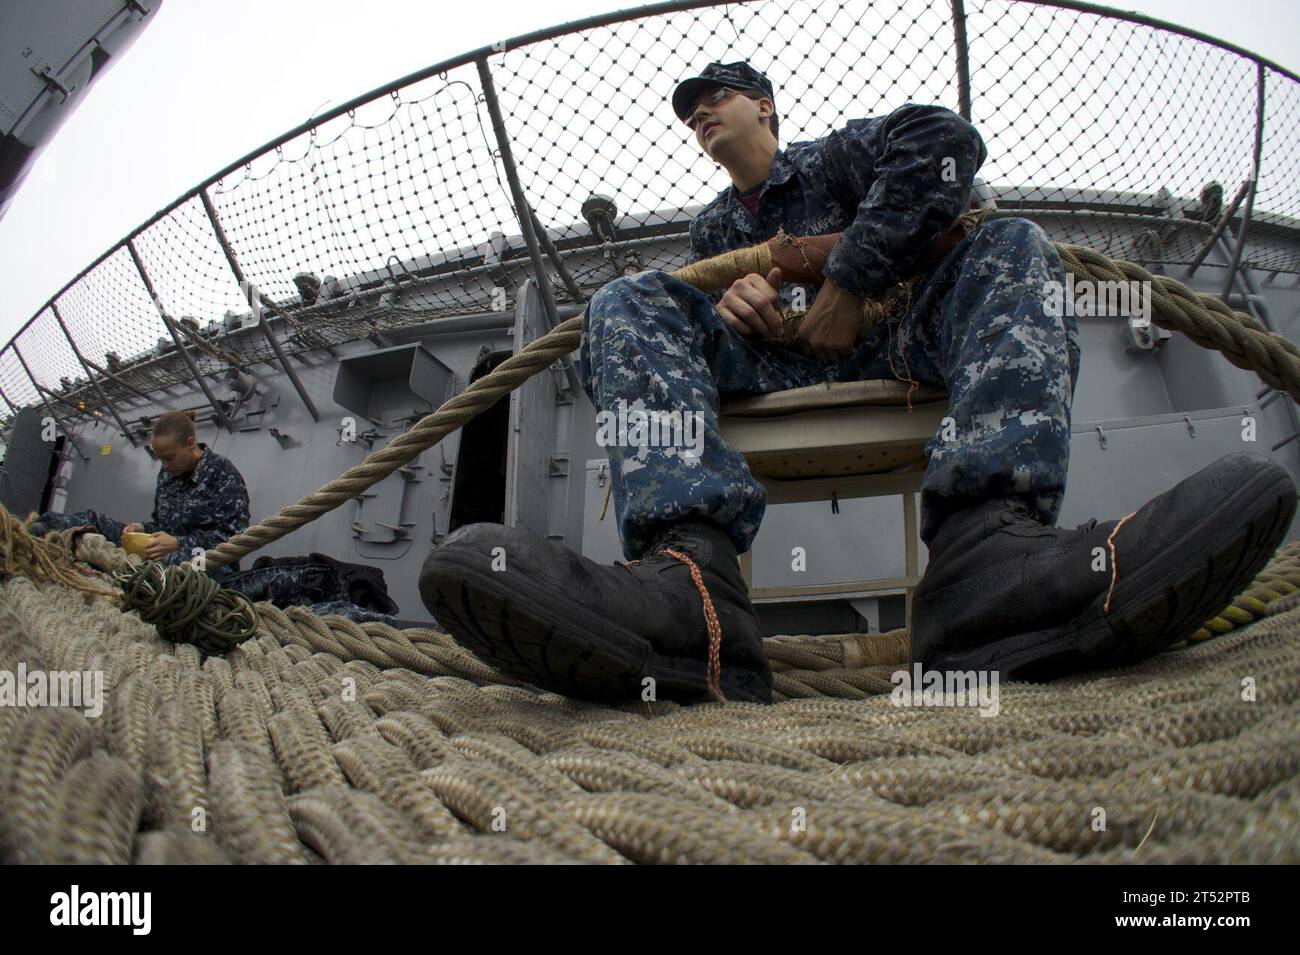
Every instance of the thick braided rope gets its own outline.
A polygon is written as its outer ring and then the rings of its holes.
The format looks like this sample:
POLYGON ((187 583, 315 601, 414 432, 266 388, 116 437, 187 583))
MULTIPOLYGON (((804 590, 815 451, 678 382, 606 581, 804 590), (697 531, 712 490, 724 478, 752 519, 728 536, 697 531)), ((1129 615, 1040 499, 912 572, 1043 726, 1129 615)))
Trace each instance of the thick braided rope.
POLYGON ((1090 248, 1059 243, 1057 247, 1067 271, 1098 281, 1137 281, 1151 284, 1152 320, 1159 326, 1185 334, 1201 347, 1221 352, 1232 364, 1255 373, 1272 388, 1289 394, 1300 403, 1300 348, 1282 336, 1272 333, 1248 314, 1233 310, 1216 297, 1195 292, 1172 278, 1154 275, 1137 265, 1126 261, 1110 259, 1090 248))
MULTIPOLYGON (((222 566, 240 558, 310 522, 374 485, 494 404, 496 400, 579 347, 584 315, 565 321, 411 427, 388 444, 319 489, 209 551, 206 560, 213 567, 222 566)), ((1153 321, 1163 327, 1183 332, 1200 346, 1220 351, 1236 366, 1255 371, 1267 384, 1300 400, 1300 348, 1265 329, 1249 315, 1233 310, 1215 298, 1193 292, 1174 279, 1152 275, 1138 265, 1110 259, 1082 246, 1056 245, 1068 270, 1096 281, 1140 281, 1151 282, 1153 321)), ((693 263, 673 273, 676 278, 715 290, 751 272, 766 274, 772 266, 772 250, 764 244, 693 263)))
POLYGON ((1234 598, 1231 604, 1210 620, 1188 639, 1197 642, 1239 628, 1276 611, 1277 602, 1300 591, 1300 540, 1282 547, 1246 590, 1234 598))
MULTIPOLYGON (((18 575, 0 582, 0 668, 98 669, 104 674, 105 710, 98 720, 72 707, 0 707, 0 859, 31 862, 712 862, 1065 862, 1296 863, 1300 853, 1300 610, 1293 606, 1240 631, 1127 669, 1041 685, 1005 684, 994 719, 971 709, 892 706, 888 689, 862 700, 800 699, 773 705, 586 704, 528 688, 336 657, 280 638, 268 628, 222 660, 165 641, 138 618, 67 588, 18 575), (1244 699, 1240 682, 1248 675, 1259 693, 1244 699)), ((838 655, 820 644, 789 644, 790 658, 812 665, 838 655)))

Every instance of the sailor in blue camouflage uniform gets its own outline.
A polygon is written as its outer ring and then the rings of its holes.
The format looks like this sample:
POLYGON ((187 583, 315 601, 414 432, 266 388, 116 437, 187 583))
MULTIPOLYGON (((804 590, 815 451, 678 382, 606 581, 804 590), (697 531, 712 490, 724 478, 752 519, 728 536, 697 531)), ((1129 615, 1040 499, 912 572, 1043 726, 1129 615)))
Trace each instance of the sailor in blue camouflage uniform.
MULTIPOLYGON (((908 377, 949 390, 950 441, 937 434, 927 448, 929 463, 923 483, 923 539, 930 540, 940 516, 957 499, 1008 493, 1032 495, 1040 519, 1054 523, 1065 487, 1072 395, 1080 358, 1075 319, 1046 312, 1044 283, 1065 281, 1059 256, 1040 228, 1025 219, 991 221, 955 248, 915 290, 910 310, 878 325, 856 346, 850 333, 825 343, 814 337, 818 320, 833 313, 815 288, 782 287, 781 305, 813 304, 801 330, 807 353, 763 341, 757 315, 726 315, 745 306, 724 297, 722 304, 664 272, 645 272, 609 283, 591 301, 581 353, 582 380, 597 408, 678 409, 702 413, 706 433, 704 455, 692 461, 670 447, 610 448, 614 500, 626 556, 641 555, 660 524, 690 515, 707 518, 728 530, 738 551, 747 551, 764 515, 765 493, 740 454, 726 446, 718 435, 718 399, 828 383, 908 377)), ((919 258, 966 211, 974 177, 987 152, 973 126, 942 106, 905 105, 883 118, 854 120, 822 139, 775 150, 768 175, 745 194, 733 185, 696 216, 690 227, 691 261, 763 242, 781 230, 796 236, 843 232, 823 270, 830 286, 862 299, 880 300, 912 273, 919 258)), ((711 64, 701 81, 680 86, 673 102, 682 118, 706 85, 772 99, 770 82, 746 64, 711 64)), ((731 133, 710 116, 695 131, 707 151, 731 133)), ((846 329, 856 334, 861 306, 848 299, 846 329)))
MULTIPOLYGON (((170 565, 192 560, 197 550, 209 550, 247 528, 250 521, 249 496, 242 475, 230 460, 197 441, 193 419, 184 412, 166 412, 156 421, 150 445, 161 465, 156 486, 153 511, 150 521, 125 524, 110 516, 93 510, 70 513, 45 512, 32 527, 37 532, 89 525, 118 545, 124 532, 133 531, 153 535, 144 556, 170 565)), ((238 569, 237 562, 214 572, 214 576, 223 576, 238 569)))
POLYGON ((1080 362, 1077 327, 1055 303, 1066 278, 1057 251, 1039 227, 1019 217, 987 221, 948 248, 987 149, 974 127, 945 107, 907 104, 882 117, 852 120, 819 140, 778 148, 775 94, 769 79, 745 63, 714 63, 677 86, 672 106, 708 157, 726 168, 733 183, 690 224, 691 260, 757 244, 783 231, 793 236, 843 232, 825 264, 820 289, 784 289, 779 269, 740 278, 717 300, 660 270, 610 281, 588 304, 580 352, 581 379, 598 412, 667 417, 699 414, 705 426, 703 453, 650 441, 608 446, 616 511, 628 564, 608 568, 517 529, 481 523, 457 530, 427 557, 420 584, 425 603, 464 646, 519 678, 578 697, 637 699, 651 683, 659 697, 770 700, 772 679, 736 555, 748 549, 763 516, 766 495, 741 455, 724 444, 717 429, 719 400, 833 382, 888 378, 934 384, 950 394, 947 420, 926 446, 921 536, 930 550, 926 573, 913 597, 911 659, 928 669, 992 670, 1041 677, 1141 659, 1185 637, 1249 583, 1283 537, 1295 508, 1295 490, 1285 469, 1259 455, 1229 455, 1122 519, 1056 529, 1068 467, 1071 406, 1080 362), (807 306, 793 348, 764 340, 783 331, 779 309, 801 305, 807 306), (860 339, 865 302, 893 298, 905 282, 907 295, 860 339), (1097 572, 1097 554, 1109 555, 1109 573, 1097 572))
MULTIPOLYGON (((242 475, 230 460, 197 441, 192 417, 182 412, 167 412, 156 421, 150 446, 161 464, 151 520, 125 525, 113 517, 91 510, 67 514, 48 512, 41 515, 32 530, 37 533, 89 525, 118 545, 124 532, 135 531, 153 535, 144 556, 171 565, 192 560, 196 549, 209 550, 246 529, 250 522, 249 496, 242 475)), ((242 592, 253 601, 267 601, 279 607, 304 606, 319 614, 340 614, 356 622, 380 622, 399 627, 396 604, 389 598, 382 571, 362 565, 345 564, 318 553, 307 557, 259 558, 251 569, 240 572, 238 561, 206 571, 224 587, 242 592)))

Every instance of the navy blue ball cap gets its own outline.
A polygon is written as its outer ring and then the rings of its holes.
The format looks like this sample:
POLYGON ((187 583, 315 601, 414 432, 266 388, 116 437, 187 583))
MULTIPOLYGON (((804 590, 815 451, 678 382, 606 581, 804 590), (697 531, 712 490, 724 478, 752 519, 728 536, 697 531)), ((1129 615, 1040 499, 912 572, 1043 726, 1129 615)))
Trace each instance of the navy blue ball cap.
POLYGON ((709 63, 698 76, 687 78, 679 83, 672 96, 672 104, 675 112, 682 121, 687 120, 699 96, 711 89, 721 87, 758 92, 775 103, 773 86, 768 78, 744 61, 725 64, 717 62, 709 63))

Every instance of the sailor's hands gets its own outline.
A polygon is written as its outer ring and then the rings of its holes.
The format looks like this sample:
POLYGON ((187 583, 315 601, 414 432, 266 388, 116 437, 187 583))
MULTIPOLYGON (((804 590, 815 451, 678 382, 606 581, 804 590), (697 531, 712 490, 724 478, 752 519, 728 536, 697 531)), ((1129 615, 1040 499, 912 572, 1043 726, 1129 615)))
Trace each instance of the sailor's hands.
POLYGON ((123 529, 123 533, 142 533, 144 529, 142 523, 138 522, 133 522, 126 525, 123 529))
POLYGON ((855 348, 864 313, 864 300, 842 289, 828 278, 822 286, 812 306, 802 319, 797 332, 796 345, 804 353, 822 360, 835 361, 848 357, 855 348))
POLYGON ((780 268, 773 268, 765 278, 756 273, 752 273, 734 282, 719 302, 717 309, 730 326, 742 334, 755 334, 763 337, 780 335, 785 329, 779 312, 780 304, 779 291, 782 281, 780 268))
POLYGON ((150 542, 145 546, 145 557, 150 560, 158 560, 179 549, 179 543, 176 537, 161 531, 152 534, 150 542))

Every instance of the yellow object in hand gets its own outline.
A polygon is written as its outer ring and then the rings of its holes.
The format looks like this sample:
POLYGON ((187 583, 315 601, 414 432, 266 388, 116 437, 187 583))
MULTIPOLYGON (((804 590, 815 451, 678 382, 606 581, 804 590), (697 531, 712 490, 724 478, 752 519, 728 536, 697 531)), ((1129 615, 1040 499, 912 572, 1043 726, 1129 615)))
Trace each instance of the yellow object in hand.
POLYGON ((126 532, 122 534, 122 540, 121 545, 128 553, 143 557, 145 557, 146 548, 152 540, 152 535, 144 533, 134 532, 126 532))

